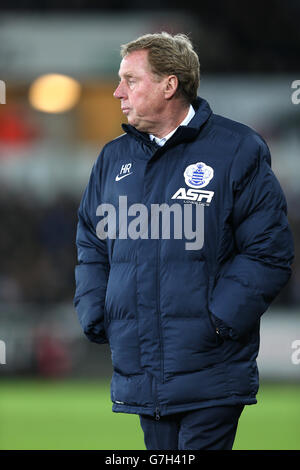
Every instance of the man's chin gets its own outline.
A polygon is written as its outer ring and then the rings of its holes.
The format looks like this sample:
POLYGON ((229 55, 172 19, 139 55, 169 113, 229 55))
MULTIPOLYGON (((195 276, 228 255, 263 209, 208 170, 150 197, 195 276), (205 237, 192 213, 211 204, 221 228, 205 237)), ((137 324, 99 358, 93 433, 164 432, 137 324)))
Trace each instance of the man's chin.
POLYGON ((129 115, 127 115, 127 120, 129 125, 130 124, 132 126, 137 128, 138 126, 138 121, 133 117, 129 115))
POLYGON ((137 129, 138 131, 143 132, 148 132, 146 123, 143 126, 143 123, 137 119, 133 118, 130 118, 128 115, 127 118, 128 124, 129 124, 137 129))

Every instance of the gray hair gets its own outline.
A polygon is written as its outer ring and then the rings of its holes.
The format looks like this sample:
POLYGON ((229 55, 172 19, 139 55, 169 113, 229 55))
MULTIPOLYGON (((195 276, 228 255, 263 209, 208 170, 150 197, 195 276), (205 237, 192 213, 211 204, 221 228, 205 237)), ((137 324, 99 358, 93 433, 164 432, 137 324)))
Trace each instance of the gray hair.
POLYGON ((200 81, 200 65, 198 56, 194 49, 191 40, 184 34, 180 34, 172 35, 166 32, 148 34, 141 36, 134 40, 126 44, 121 45, 121 54, 122 58, 134 51, 145 49, 149 51, 148 59, 152 72, 160 77, 164 76, 173 75, 177 77, 179 84, 176 92, 177 96, 180 96, 190 103, 196 99, 200 81))

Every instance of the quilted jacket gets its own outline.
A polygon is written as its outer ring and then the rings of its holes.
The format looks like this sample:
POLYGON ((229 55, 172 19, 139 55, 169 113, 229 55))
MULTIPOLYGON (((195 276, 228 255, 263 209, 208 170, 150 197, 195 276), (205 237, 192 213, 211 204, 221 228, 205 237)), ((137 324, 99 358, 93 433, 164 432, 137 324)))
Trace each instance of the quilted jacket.
POLYGON ((165 415, 214 405, 255 403, 259 384, 256 360, 259 349, 260 318, 290 278, 293 255, 293 242, 287 218, 286 200, 279 183, 271 169, 270 151, 263 138, 249 127, 213 113, 207 101, 199 97, 193 105, 196 113, 188 126, 181 126, 162 148, 150 141, 148 134, 140 132, 130 125, 123 125, 124 134, 105 145, 94 165, 78 211, 76 285, 74 302, 83 331, 90 340, 97 343, 109 343, 113 368, 111 391, 113 411, 153 415, 165 415), (152 208, 161 209, 160 219, 153 216, 152 208), (190 223, 189 231, 184 225, 184 220, 190 223))

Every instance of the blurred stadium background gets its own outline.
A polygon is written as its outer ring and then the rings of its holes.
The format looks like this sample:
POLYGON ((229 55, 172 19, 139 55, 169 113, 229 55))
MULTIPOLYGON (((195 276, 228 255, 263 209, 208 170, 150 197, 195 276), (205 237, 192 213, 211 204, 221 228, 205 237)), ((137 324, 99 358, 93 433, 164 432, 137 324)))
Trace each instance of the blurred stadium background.
POLYGON ((300 3, 296 0, 264 2, 254 0, 240 4, 236 0, 204 2, 151 1, 151 9, 134 0, 98 2, 78 0, 64 10, 57 0, 40 3, 34 0, 11 1, 3 0, 0 9, 0 78, 6 85, 6 95, 0 106, 0 340, 6 344, 5 364, 0 364, 0 449, 144 449, 143 439, 136 416, 113 415, 109 398, 109 384, 111 373, 110 353, 107 347, 89 343, 81 332, 73 306, 74 284, 76 212, 93 163, 105 143, 123 132, 120 125, 124 118, 112 93, 116 85, 120 59, 119 46, 141 34, 156 31, 183 32, 189 34, 200 56, 202 76, 199 94, 209 101, 214 111, 252 126, 266 138, 271 150, 274 170, 286 194, 295 243, 296 257, 291 280, 262 320, 260 353, 258 358, 261 382, 258 405, 248 407, 241 419, 235 449, 300 449, 300 355, 295 348, 300 345, 300 269, 298 253, 300 239, 300 105, 292 102, 293 82, 300 79, 300 32, 299 25, 300 3), (65 83, 38 81, 47 74, 61 74, 72 79, 65 83))

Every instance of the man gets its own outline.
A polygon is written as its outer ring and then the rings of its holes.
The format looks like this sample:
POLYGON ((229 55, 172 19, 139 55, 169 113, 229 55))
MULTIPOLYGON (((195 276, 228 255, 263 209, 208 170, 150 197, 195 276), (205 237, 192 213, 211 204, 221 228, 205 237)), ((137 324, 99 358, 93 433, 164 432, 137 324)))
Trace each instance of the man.
POLYGON ((258 353, 260 318, 289 279, 293 253, 292 239, 286 216, 286 202, 279 184, 270 168, 270 154, 266 143, 256 132, 244 125, 214 114, 205 100, 196 96, 199 85, 199 61, 190 41, 185 35, 148 34, 122 47, 122 59, 119 72, 120 82, 114 93, 129 123, 123 126, 125 133, 105 146, 95 164, 80 205, 77 236, 78 258, 75 304, 83 330, 91 341, 110 344, 114 372, 111 385, 112 411, 139 414, 147 449, 232 449, 239 417, 244 406, 256 403, 258 380, 256 358, 258 353))

